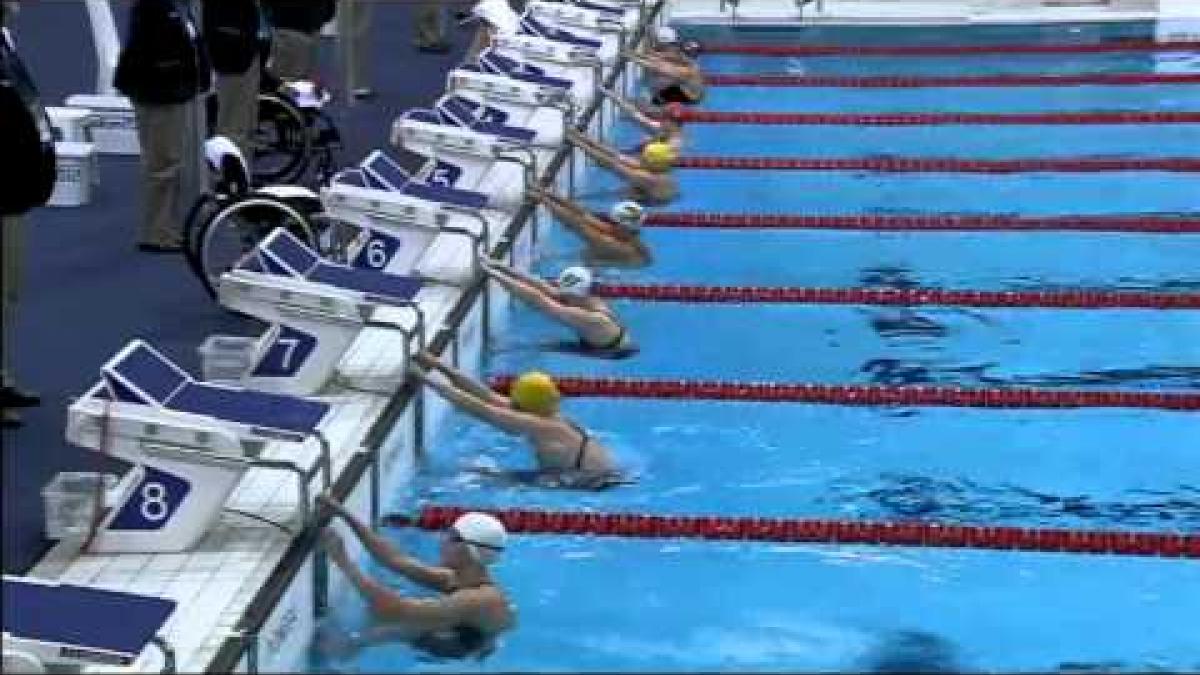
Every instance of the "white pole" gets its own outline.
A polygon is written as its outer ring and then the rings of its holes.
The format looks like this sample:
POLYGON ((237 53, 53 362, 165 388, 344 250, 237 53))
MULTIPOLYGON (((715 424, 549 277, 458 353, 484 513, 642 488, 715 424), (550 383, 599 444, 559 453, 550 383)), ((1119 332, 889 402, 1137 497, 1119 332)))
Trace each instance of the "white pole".
POLYGON ((96 93, 102 95, 117 95, 113 82, 121 45, 109 0, 84 0, 89 16, 97 59, 96 93))

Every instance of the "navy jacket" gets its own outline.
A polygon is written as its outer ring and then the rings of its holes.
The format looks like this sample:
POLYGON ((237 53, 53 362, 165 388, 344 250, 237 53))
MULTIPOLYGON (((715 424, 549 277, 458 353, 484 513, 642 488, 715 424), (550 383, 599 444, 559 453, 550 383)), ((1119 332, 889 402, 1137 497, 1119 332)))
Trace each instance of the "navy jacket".
POLYGON ((207 50, 200 36, 200 29, 184 2, 176 0, 136 0, 130 14, 128 36, 121 52, 114 81, 116 88, 135 103, 150 104, 183 103, 209 91, 212 84, 212 71, 207 50))
POLYGON ((315 33, 320 30, 323 25, 333 19, 336 8, 335 0, 263 0, 263 4, 271 25, 275 28, 287 29, 307 33, 315 33))
POLYGON ((203 5, 203 32, 205 44, 216 72, 228 75, 244 74, 249 68, 257 55, 265 59, 269 52, 270 32, 265 15, 257 0, 207 0, 203 5))

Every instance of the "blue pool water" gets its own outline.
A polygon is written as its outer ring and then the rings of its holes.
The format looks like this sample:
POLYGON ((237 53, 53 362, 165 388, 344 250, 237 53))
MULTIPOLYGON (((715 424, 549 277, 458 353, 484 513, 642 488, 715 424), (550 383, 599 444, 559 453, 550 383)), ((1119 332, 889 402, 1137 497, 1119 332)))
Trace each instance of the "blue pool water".
MULTIPOLYGON (((402 644, 379 644, 346 659, 315 654, 313 668, 348 672, 517 671, 1130 671, 1200 669, 1200 566, 1192 561, 896 547, 819 546, 518 535, 494 572, 518 608, 519 626, 485 662, 431 662, 402 644)), ((454 414, 414 483, 389 501, 390 510, 408 513, 423 503, 644 513, 876 519, 1193 533, 1200 531, 1200 487, 1195 456, 1200 414, 1127 409, 997 410, 574 398, 563 412, 593 431, 638 478, 637 484, 596 494, 497 487, 462 471, 466 463, 530 468, 524 443, 454 414)), ((592 361, 542 348, 565 333, 526 307, 514 307, 509 330, 491 345, 490 374, 537 368, 560 374, 649 378, 1193 391, 1200 387, 1200 312, 655 303, 614 301, 642 352, 624 361, 592 361)), ((1196 293, 1200 287, 1200 236, 1066 233, 902 233, 649 229, 644 234, 656 258, 649 268, 601 270, 604 281, 782 286, 1154 289, 1196 293)), ((996 175, 679 171, 684 196, 669 210, 814 214, 898 213, 1067 214, 1194 213, 1200 210, 1195 176, 1163 173, 996 175)), ((689 129, 689 152, 710 155, 1039 157, 1053 155, 1181 156, 1195 151, 1198 127, 965 127, 874 129, 695 125, 689 129)), ((1163 109, 1158 87, 1130 87, 1062 97, 1049 88, 994 89, 965 104, 958 89, 927 98, 885 89, 827 102, 829 110, 940 110, 986 103, 994 110, 1163 109)), ((1135 24, 1070 28, 819 29, 802 36, 814 42, 924 44, 1087 41, 1146 36, 1148 26, 1135 24)), ((835 73, 985 72, 981 58, 821 59, 835 73)), ((1044 56, 1062 72, 1145 72, 1156 67, 1152 54, 1044 56)), ((579 260, 579 241, 554 227, 535 270, 548 276, 579 260)), ((436 556, 435 536, 394 529, 394 543, 428 560, 436 556)), ((711 30, 702 38, 762 42, 795 40, 795 33, 711 30)), ((361 601, 335 608, 326 630, 352 630, 365 622, 361 601)), ((705 65, 759 73, 774 59, 705 57, 705 65)), ((607 207, 612 178, 596 171, 588 177, 589 205, 607 207)), ((821 102, 820 92, 790 89, 775 98, 804 111, 821 102)), ((397 589, 415 593, 411 585, 379 571, 397 589)), ((617 130, 618 146, 637 136, 626 126, 617 130)), ((1025 63, 994 59, 997 71, 1025 63)), ((762 109, 758 95, 738 109, 762 109)))

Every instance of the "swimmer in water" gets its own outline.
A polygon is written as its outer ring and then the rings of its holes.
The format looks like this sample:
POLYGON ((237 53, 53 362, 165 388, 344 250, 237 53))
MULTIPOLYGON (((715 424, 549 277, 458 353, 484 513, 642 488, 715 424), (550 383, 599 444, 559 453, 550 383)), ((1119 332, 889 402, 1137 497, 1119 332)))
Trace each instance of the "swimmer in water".
POLYGON ((690 105, 702 102, 706 93, 706 84, 702 73, 694 62, 693 57, 698 46, 693 43, 681 43, 677 33, 671 27, 660 27, 655 33, 649 50, 640 53, 628 49, 623 53, 629 60, 642 66, 649 76, 651 88, 656 92, 652 101, 656 104, 678 103, 690 105))
POLYGON ((587 246, 583 256, 590 265, 601 266, 641 267, 648 265, 652 260, 652 254, 640 236, 641 227, 645 219, 644 209, 635 202, 623 202, 613 206, 607 219, 594 213, 575 202, 536 186, 529 186, 528 193, 531 198, 545 206, 559 222, 583 239, 587 246))
POLYGON ((630 157, 591 138, 571 126, 567 126, 564 133, 565 140, 577 147, 599 165, 619 175, 629 183, 631 198, 644 204, 661 205, 669 203, 679 196, 678 182, 670 171, 679 156, 673 147, 665 143, 654 141, 646 144, 636 158, 630 157))
POLYGON ((508 398, 443 363, 426 351, 413 356, 412 374, 458 408, 496 427, 506 433, 525 437, 532 447, 539 468, 534 471, 493 471, 479 468, 479 473, 508 482, 551 488, 599 490, 631 482, 617 467, 610 451, 581 426, 560 414, 561 395, 553 379, 541 372, 527 372, 513 381, 508 398))
POLYGON ((494 650, 496 637, 515 626, 516 616, 505 592, 491 577, 488 570, 504 550, 507 534, 502 522, 489 515, 472 511, 461 516, 443 533, 439 565, 428 565, 398 550, 382 536, 324 493, 317 500, 348 525, 372 557, 379 563, 415 583, 440 594, 437 598, 414 598, 403 595, 365 574, 350 560, 340 535, 331 527, 322 533, 322 545, 331 560, 347 577, 367 602, 373 625, 355 647, 386 640, 406 640, 424 652, 444 658, 481 658, 494 650))
POLYGON ((651 142, 660 142, 669 145, 678 154, 682 153, 684 136, 683 131, 683 107, 676 102, 661 106, 650 106, 629 101, 610 89, 601 87, 600 91, 617 105, 625 114, 652 134, 651 138, 637 147, 636 151, 641 152, 645 145, 651 142))
POLYGON ((488 276, 518 298, 559 322, 573 329, 577 334, 577 340, 557 346, 560 350, 608 358, 625 358, 638 352, 628 333, 611 308, 601 299, 589 295, 592 285, 592 273, 584 267, 571 267, 563 271, 554 284, 523 273, 489 259, 480 254, 480 266, 488 276))

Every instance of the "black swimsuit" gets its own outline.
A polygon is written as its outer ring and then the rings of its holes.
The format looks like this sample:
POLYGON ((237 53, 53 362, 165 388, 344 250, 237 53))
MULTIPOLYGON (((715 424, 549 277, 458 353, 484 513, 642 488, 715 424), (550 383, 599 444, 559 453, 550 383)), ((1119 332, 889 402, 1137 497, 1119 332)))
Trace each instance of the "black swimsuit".
MULTIPOLYGON (((468 624, 460 624, 449 629, 429 632, 422 635, 412 641, 413 646, 433 656, 441 658, 462 658, 471 657, 482 659, 492 652, 495 646, 492 637, 476 626, 468 624)), ((489 580, 476 586, 455 588, 456 591, 493 585, 489 580)))
POLYGON ((605 345, 596 345, 589 342, 581 336, 578 341, 578 353, 591 354, 602 356, 608 356, 612 358, 625 358, 638 352, 637 347, 632 345, 624 345, 628 332, 627 328, 623 325, 609 312, 602 312, 619 326, 619 331, 615 338, 605 345))

